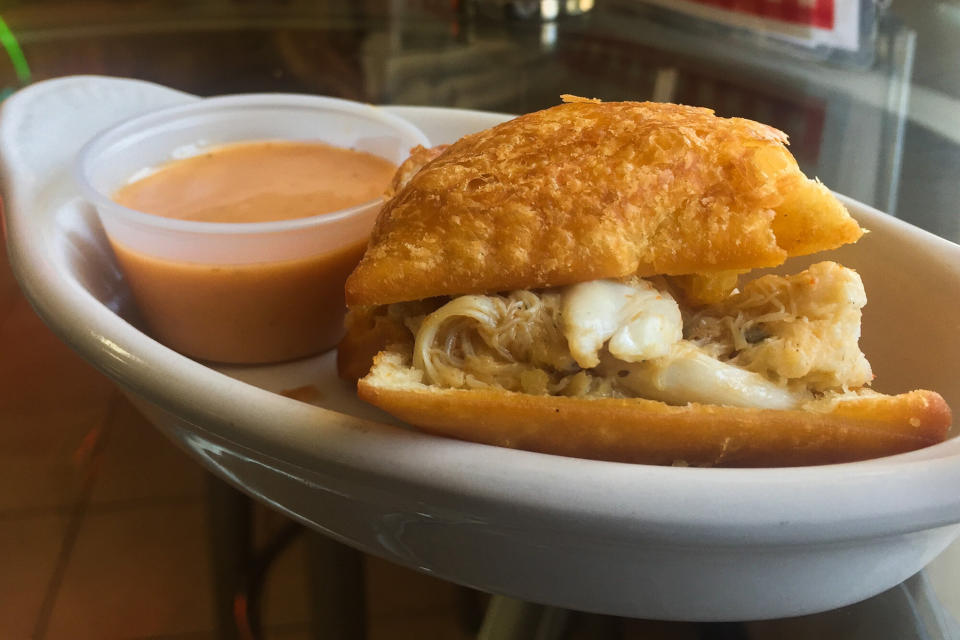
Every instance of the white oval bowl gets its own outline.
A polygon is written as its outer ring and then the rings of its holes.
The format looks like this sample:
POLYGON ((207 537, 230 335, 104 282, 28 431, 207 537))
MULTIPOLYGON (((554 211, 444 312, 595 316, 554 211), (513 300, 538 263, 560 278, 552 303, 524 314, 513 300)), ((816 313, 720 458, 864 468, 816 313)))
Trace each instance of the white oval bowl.
MULTIPOLYGON (((123 319, 130 298, 119 282, 94 211, 72 190, 67 169, 77 148, 101 128, 133 114, 197 98, 143 82, 77 76, 40 83, 6 100, 0 119, 0 158, 7 197, 6 222, 11 263, 28 297, 56 333, 121 386, 152 422, 226 480, 306 523, 378 556, 475 588, 569 608, 637 617, 682 620, 741 620, 793 616, 842 606, 884 591, 919 570, 960 534, 960 439, 911 453, 851 464, 781 469, 707 469, 656 467, 581 460, 498 448, 434 437, 396 426, 396 421, 357 401, 351 389, 335 377, 332 354, 281 366, 212 370, 157 344, 123 319), (320 408, 272 393, 310 383, 321 388, 320 408)), ((960 247, 851 200, 845 200, 853 215, 872 232, 856 245, 815 257, 838 260, 862 273, 870 302, 865 312, 863 345, 884 392, 923 387, 939 390, 954 407, 960 406, 960 384, 955 373, 960 362, 960 247)), ((505 120, 504 115, 433 108, 391 107, 386 110, 414 122, 437 144, 505 120)), ((791 261, 793 271, 808 261, 791 261)))

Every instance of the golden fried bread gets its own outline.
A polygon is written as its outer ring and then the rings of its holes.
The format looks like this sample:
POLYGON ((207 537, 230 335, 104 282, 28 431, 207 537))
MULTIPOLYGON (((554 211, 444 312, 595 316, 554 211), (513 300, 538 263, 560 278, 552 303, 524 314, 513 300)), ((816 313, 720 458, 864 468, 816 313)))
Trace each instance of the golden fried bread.
POLYGON ((375 356, 382 350, 395 343, 405 343, 410 341, 410 333, 402 323, 386 314, 387 307, 366 306, 350 309, 345 319, 346 332, 337 348, 337 363, 339 376, 346 380, 355 381, 367 374, 375 356))
POLYGON ((394 179, 392 196, 378 218, 365 256, 347 282, 348 328, 337 357, 340 375, 358 382, 359 397, 428 432, 483 443, 554 454, 635 463, 710 466, 791 466, 853 461, 909 451, 943 441, 951 423, 951 411, 936 392, 921 390, 887 397, 869 389, 874 373, 859 344, 865 287, 858 273, 834 262, 818 262, 798 274, 743 277, 750 270, 856 241, 864 232, 823 184, 805 177, 787 150, 785 134, 754 121, 718 118, 708 109, 650 103, 606 103, 572 98, 565 104, 515 119, 442 148, 415 148, 394 179))
POLYGON ((428 432, 486 444, 575 457, 647 464, 705 466, 795 466, 847 462, 910 451, 944 440, 951 421, 950 410, 938 394, 923 390, 892 396, 871 393, 835 402, 816 411, 792 410, 786 411, 694 404, 675 406, 640 398, 626 399, 532 395, 493 389, 448 389, 422 384, 405 354, 393 350, 380 353, 370 374, 358 383, 359 397, 428 432))
POLYGON ((409 156, 398 168, 385 195, 391 197, 408 183, 416 173, 420 171, 424 166, 443 153, 449 145, 440 145, 429 148, 417 144, 410 152, 409 156))
POLYGON ((541 288, 597 279, 627 276, 701 274, 779 265, 789 256, 807 254, 857 240, 863 231, 823 184, 806 178, 785 146, 787 136, 775 129, 749 120, 717 117, 708 109, 656 103, 575 101, 524 116, 461 139, 437 155, 420 149, 397 182, 398 189, 378 219, 366 254, 346 285, 346 299, 349 306, 381 304, 444 295, 541 288))

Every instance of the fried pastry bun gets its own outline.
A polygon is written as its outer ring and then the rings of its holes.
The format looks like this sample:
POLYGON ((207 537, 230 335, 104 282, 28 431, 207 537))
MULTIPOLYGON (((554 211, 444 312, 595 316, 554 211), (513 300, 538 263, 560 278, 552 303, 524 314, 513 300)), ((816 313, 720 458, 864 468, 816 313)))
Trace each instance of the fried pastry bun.
POLYGON ((828 261, 791 276, 766 275, 740 284, 743 273, 856 241, 864 232, 827 188, 801 173, 780 131, 749 120, 719 118, 707 109, 655 103, 604 103, 565 96, 565 104, 514 119, 441 148, 417 148, 399 170, 364 257, 346 283, 347 332, 337 354, 341 376, 357 381, 359 397, 424 430, 466 440, 561 455, 651 464, 750 466, 809 465, 865 459, 917 449, 944 440, 951 423, 951 412, 938 393, 922 390, 889 397, 868 389, 874 375, 858 344, 865 293, 858 273, 828 261))

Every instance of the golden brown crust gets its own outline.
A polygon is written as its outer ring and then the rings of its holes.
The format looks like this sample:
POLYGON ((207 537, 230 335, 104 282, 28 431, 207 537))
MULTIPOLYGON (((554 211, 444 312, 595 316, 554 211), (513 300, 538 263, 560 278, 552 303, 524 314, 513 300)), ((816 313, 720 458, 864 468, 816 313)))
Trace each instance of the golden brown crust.
POLYGON ((418 145, 411 149, 410 154, 406 160, 399 166, 392 180, 386 196, 391 197, 398 191, 404 187, 416 173, 420 171, 423 167, 441 154, 450 145, 440 145, 429 148, 418 145))
MULTIPOLYGON (((950 409, 937 393, 921 390, 895 396, 873 395, 840 402, 830 412, 780 411, 692 404, 680 407, 643 399, 579 398, 529 395, 489 389, 473 390, 431 388, 405 380, 395 384, 377 368, 359 383, 360 398, 427 432, 487 444, 567 456, 625 462, 664 465, 759 467, 814 465, 862 460, 909 451, 944 441, 951 421, 950 409)), ((391 354, 378 355, 378 363, 391 354)))
MULTIPOLYGON (((859 238, 862 231, 827 189, 803 176, 785 146, 785 134, 750 120, 718 118, 708 109, 653 103, 607 103, 577 101, 527 115, 462 139, 428 162, 387 202, 376 224, 367 253, 347 283, 347 305, 384 304, 433 296, 548 287, 601 278, 637 275, 705 273, 779 265, 788 257, 835 247, 859 238)), ((423 150, 414 164, 423 164, 423 150)))
POLYGON ((676 288, 676 292, 685 304, 692 307, 718 304, 727 299, 738 285, 739 276, 744 272, 737 270, 702 274, 695 274, 669 277, 668 281, 676 288))
POLYGON ((343 379, 355 382, 369 372, 375 356, 390 345, 396 343, 410 343, 411 334, 402 323, 386 315, 386 307, 356 307, 348 311, 345 321, 346 331, 337 349, 337 364, 339 376, 343 379))

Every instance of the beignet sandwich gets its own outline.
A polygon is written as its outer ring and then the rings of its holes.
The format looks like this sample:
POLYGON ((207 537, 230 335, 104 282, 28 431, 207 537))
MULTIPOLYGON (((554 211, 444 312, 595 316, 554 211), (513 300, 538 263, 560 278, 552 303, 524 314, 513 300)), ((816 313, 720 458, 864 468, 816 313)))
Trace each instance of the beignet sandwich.
POLYGON ((448 147, 415 150, 396 175, 393 195, 380 214, 363 259, 347 281, 348 330, 338 354, 341 376, 357 380, 359 397, 424 430, 471 441, 570 456, 654 464, 753 466, 803 465, 864 459, 916 449, 945 439, 951 421, 949 408, 937 393, 922 390, 889 397, 870 390, 871 368, 858 345, 864 288, 858 273, 832 262, 820 262, 793 276, 766 275, 740 283, 742 273, 859 240, 864 231, 826 187, 802 175, 779 130, 745 119, 717 117, 708 109, 653 103, 604 103, 565 96, 566 103, 466 136, 448 147))

